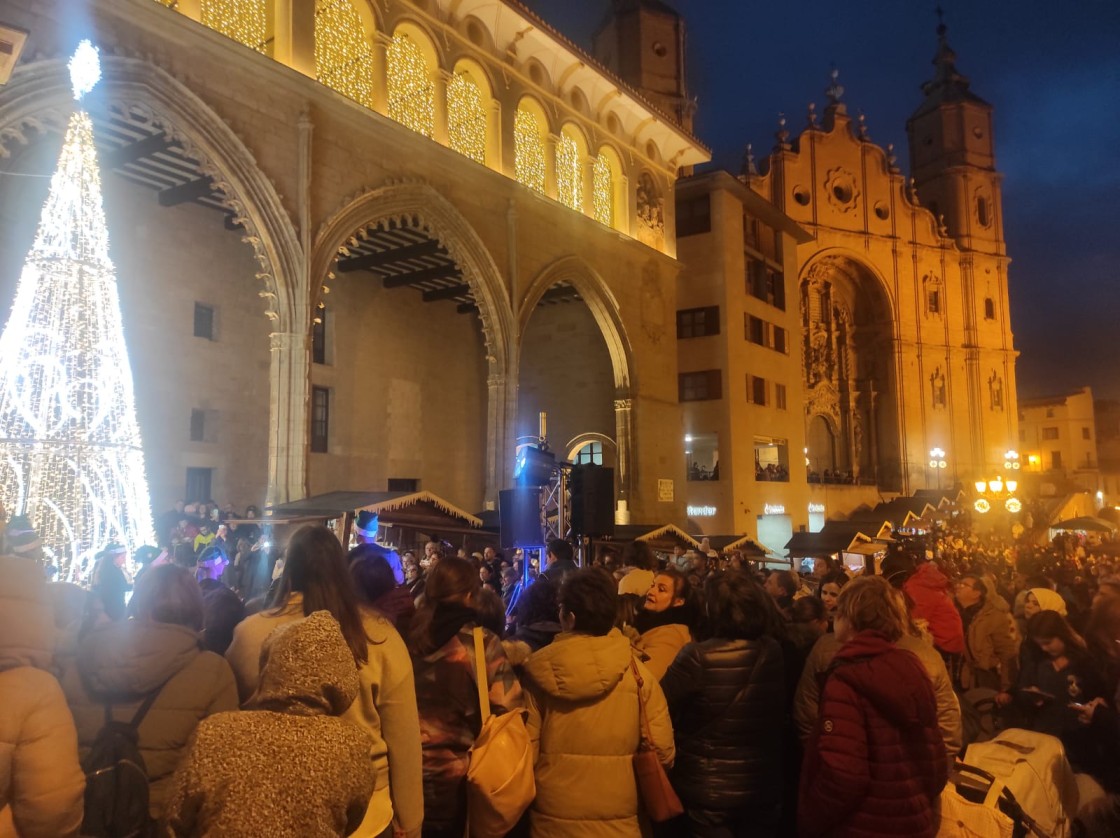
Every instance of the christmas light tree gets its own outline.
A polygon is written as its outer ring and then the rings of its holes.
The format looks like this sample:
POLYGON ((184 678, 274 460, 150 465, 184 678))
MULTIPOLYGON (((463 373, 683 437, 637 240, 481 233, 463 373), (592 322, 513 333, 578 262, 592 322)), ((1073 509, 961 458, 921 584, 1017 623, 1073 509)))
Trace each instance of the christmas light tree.
MULTIPOLYGON (((26 513, 40 534, 48 559, 60 566, 62 579, 82 579, 91 571, 93 555, 114 539, 132 550, 152 540, 151 510, 114 267, 110 259, 92 120, 79 108, 71 117, 32 248, 25 260, 10 318, 0 337, 0 498, 9 514, 26 513)), ((97 50, 87 41, 82 41, 69 64, 75 99, 79 101, 101 79, 97 50)))

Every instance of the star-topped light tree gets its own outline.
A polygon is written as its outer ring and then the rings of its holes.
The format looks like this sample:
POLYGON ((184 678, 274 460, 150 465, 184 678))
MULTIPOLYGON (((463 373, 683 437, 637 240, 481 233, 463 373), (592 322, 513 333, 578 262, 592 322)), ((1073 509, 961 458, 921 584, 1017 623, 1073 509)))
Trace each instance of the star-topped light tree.
MULTIPOLYGON (((25 259, 10 317, 0 337, 0 498, 9 514, 26 513, 38 531, 48 558, 59 566, 62 579, 82 580, 92 568, 92 557, 110 541, 119 541, 131 551, 152 540, 151 509, 114 267, 111 263, 92 120, 81 107, 71 117, 31 251, 25 259)), ((100 79, 98 52, 88 41, 82 41, 69 64, 75 99, 80 101, 100 79)))

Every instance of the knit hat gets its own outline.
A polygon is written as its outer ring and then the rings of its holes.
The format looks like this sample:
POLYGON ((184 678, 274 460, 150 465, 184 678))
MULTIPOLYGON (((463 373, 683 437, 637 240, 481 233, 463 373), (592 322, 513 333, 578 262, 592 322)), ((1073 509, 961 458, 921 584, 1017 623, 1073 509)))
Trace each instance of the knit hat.
POLYGON ((9 550, 13 555, 23 558, 40 558, 42 542, 26 515, 18 515, 13 517, 9 523, 6 534, 9 550))
POLYGON ((1067 609, 1066 604, 1062 597, 1056 592, 1046 588, 1032 588, 1028 590, 1035 598, 1039 605, 1041 611, 1054 611, 1058 613, 1063 617, 1067 616, 1067 609))
POLYGON ((354 526, 357 534, 365 538, 374 539, 377 537, 378 533, 379 520, 376 514, 368 510, 359 510, 355 519, 354 526))

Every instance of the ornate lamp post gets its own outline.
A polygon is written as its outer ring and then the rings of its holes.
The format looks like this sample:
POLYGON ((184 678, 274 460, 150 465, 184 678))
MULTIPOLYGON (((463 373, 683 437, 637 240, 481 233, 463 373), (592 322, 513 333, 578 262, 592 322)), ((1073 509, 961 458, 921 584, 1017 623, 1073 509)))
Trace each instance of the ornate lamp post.
POLYGON ((1017 480, 1011 479, 1004 480, 1002 476, 998 475, 991 480, 976 480, 975 485, 977 497, 974 503, 974 509, 981 514, 986 514, 997 504, 1001 504, 1010 514, 1015 514, 1021 511, 1022 503, 1015 495, 1018 485, 1017 480))
POLYGON ((937 480, 937 490, 941 491, 941 473, 947 466, 946 453, 941 447, 934 447, 929 452, 929 467, 934 470, 937 480))

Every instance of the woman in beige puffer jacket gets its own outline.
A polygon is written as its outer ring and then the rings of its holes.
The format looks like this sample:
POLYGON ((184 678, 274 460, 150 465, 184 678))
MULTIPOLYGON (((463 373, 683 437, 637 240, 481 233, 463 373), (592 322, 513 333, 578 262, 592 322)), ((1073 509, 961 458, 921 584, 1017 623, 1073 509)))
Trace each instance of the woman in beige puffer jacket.
POLYGON ((663 765, 671 766, 675 752, 667 704, 658 683, 644 664, 638 662, 628 640, 613 626, 617 596, 613 579, 594 567, 569 574, 560 591, 560 614, 563 631, 547 646, 532 655, 524 667, 524 685, 529 713, 528 727, 538 753, 535 766, 538 793, 531 809, 532 838, 589 838, 640 835, 638 815, 639 803, 632 759, 640 743, 639 690, 644 704, 652 742, 663 765))
POLYGON ((58 682, 50 672, 54 645, 53 616, 42 571, 36 561, 15 557, 0 557, 0 838, 66 838, 77 835, 83 816, 84 775, 79 767, 75 726, 58 682))

